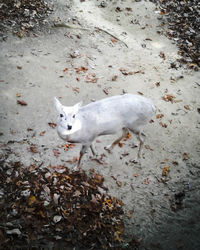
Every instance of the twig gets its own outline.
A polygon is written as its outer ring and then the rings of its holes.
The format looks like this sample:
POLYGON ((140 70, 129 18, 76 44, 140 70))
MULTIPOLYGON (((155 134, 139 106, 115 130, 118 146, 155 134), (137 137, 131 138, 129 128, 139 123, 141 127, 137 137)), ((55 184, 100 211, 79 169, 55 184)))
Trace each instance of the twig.
POLYGON ((101 28, 97 27, 94 28, 97 30, 99 30, 111 36, 122 43, 128 48, 128 45, 123 41, 114 35, 107 31, 101 28))

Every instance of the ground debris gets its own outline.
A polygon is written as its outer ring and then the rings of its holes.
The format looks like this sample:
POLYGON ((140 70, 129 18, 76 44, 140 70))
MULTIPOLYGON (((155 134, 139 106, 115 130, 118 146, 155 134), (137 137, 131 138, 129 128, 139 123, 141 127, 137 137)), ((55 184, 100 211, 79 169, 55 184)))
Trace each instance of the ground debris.
POLYGON ((53 5, 49 2, 49 3, 43 0, 23 0, 25 1, 20 0, 12 1, 6 0, 2 0, 0 6, 0 35, 2 35, 6 31, 11 30, 16 33, 18 37, 22 38, 24 33, 26 33, 42 23, 48 14, 50 14, 53 9, 53 5))
POLYGON ((162 21, 168 25, 167 29, 166 34, 169 38, 175 41, 179 49, 179 53, 181 56, 180 63, 186 63, 188 67, 197 70, 200 65, 200 20, 199 15, 200 9, 200 5, 198 0, 192 0, 194 1, 188 0, 183 1, 175 0, 176 1, 168 0, 150 0, 155 3, 156 3, 160 11, 160 16, 162 17, 162 21))
POLYGON ((98 191, 103 188, 103 177, 96 173, 88 175, 83 171, 70 171, 67 167, 63 166, 64 171, 61 173, 51 166, 43 168, 35 168, 35 171, 30 171, 31 168, 24 168, 20 163, 14 163, 9 165, 9 172, 7 171, 8 165, 0 165, 0 189, 3 190, 4 195, 1 200, 0 205, 0 222, 3 239, 0 244, 0 248, 7 249, 6 246, 22 248, 27 246, 39 249, 41 246, 47 250, 49 244, 56 246, 75 248, 84 249, 121 249, 121 245, 124 244, 123 236, 124 230, 124 226, 122 218, 124 212, 122 208, 123 204, 121 201, 109 195, 105 192, 98 191))

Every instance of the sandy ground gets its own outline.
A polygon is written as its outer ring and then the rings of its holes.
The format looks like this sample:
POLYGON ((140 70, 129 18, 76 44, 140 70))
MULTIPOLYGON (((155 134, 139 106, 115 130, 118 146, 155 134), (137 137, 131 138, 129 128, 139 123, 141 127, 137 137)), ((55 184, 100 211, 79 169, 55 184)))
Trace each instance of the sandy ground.
POLYGON ((122 199, 126 213, 125 218, 127 237, 134 235, 142 241, 138 249, 200 249, 200 200, 199 185, 200 167, 199 163, 200 151, 200 126, 199 101, 200 91, 199 72, 188 71, 183 68, 171 68, 170 64, 177 61, 178 56, 176 46, 163 35, 156 33, 162 28, 153 4, 145 1, 138 2, 132 1, 109 1, 105 8, 98 7, 101 1, 61 1, 55 1, 55 11, 49 18, 52 25, 59 22, 61 27, 53 27, 43 28, 38 37, 31 36, 20 39, 15 36, 9 35, 7 41, 0 44, 0 116, 1 120, 0 137, 2 156, 6 154, 8 147, 11 149, 7 161, 21 161, 24 165, 37 164, 43 166, 63 164, 71 168, 77 163, 66 163, 79 155, 80 144, 66 152, 61 146, 65 143, 57 135, 56 130, 50 127, 47 123, 55 123, 57 114, 53 104, 53 96, 61 97, 61 102, 66 105, 72 105, 81 100, 86 104, 92 100, 96 100, 125 92, 135 93, 139 92, 152 99, 157 108, 157 114, 163 114, 152 118, 153 122, 148 124, 144 131, 147 136, 141 165, 130 163, 137 153, 137 148, 133 147, 137 141, 135 137, 123 142, 123 147, 116 147, 110 156, 103 148, 117 136, 109 136, 99 137, 94 146, 99 155, 104 154, 104 166, 90 159, 91 152, 85 155, 81 167, 86 170, 93 168, 105 177, 105 184, 109 189, 110 194, 122 199), (162 177, 162 171, 165 166, 171 167, 167 177, 162 177), (29 105, 23 106, 17 104, 17 100, 24 100, 29 105), (30 145, 35 145, 38 153, 30 152, 30 145), (89 69, 85 72, 76 72, 81 66, 89 69), (94 72, 94 82, 86 82, 94 72), (121 67, 131 74, 126 75, 122 74, 121 67), (58 149, 60 154, 56 157, 53 150, 58 149), (123 11, 115 12, 116 7, 120 7, 123 11), (166 101, 166 94, 171 101, 166 101), (62 24, 70 25, 70 29, 62 24), (179 192, 185 192, 184 196, 179 192), (39 134, 44 131, 43 135, 39 134))

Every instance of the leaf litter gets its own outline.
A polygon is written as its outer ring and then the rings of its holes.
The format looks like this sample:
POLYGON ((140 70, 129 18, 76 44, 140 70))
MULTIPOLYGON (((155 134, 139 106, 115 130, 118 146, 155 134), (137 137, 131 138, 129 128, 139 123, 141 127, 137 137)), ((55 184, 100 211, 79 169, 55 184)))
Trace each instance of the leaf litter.
MULTIPOLYGON (((87 175, 83 170, 77 171, 71 171, 65 166, 50 166, 42 168, 33 165, 24 169, 20 162, 1 164, 0 169, 0 188, 3 195, 0 202, 1 248, 5 249, 18 247, 19 249, 25 246, 38 249, 43 248, 47 249, 50 245, 61 248, 65 247, 83 249, 121 249, 122 245, 125 241, 123 237, 124 231, 123 214, 124 214, 122 201, 107 194, 107 188, 103 186, 104 177, 92 171, 87 175)), ((129 245, 133 243, 125 243, 129 245)))
MULTIPOLYGON (((187 64, 188 67, 198 71, 200 64, 200 20, 199 15, 200 9, 200 5, 198 0, 186 0, 182 1, 176 0, 175 1, 169 0, 150 0, 157 5, 157 9, 159 10, 159 19, 163 23, 168 25, 165 31, 165 34, 168 38, 173 40, 177 45, 179 49, 178 53, 182 58, 177 60, 181 63, 187 64)), ((161 53, 160 56, 165 60, 165 55, 161 53)), ((171 67, 173 68, 174 63, 171 67)))

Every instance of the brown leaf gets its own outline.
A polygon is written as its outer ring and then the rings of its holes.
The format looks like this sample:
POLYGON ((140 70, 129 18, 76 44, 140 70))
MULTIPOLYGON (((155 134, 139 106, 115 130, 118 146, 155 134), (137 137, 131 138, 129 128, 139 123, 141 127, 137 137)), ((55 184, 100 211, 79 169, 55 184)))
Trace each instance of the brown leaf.
POLYGON ((36 202, 36 197, 32 195, 31 195, 28 200, 28 205, 31 206, 36 202))
POLYGON ((116 75, 115 74, 112 78, 112 81, 116 81, 118 76, 116 75))
POLYGON ((28 133, 29 132, 34 130, 31 128, 27 128, 28 133))
POLYGON ((55 123, 49 122, 48 125, 52 128, 54 128, 58 125, 55 123))
POLYGON ((190 107, 188 106, 190 105, 186 105, 183 107, 187 110, 191 111, 190 107))
POLYGON ((165 53, 161 51, 159 55, 164 61, 166 58, 165 54, 163 54, 165 53))
POLYGON ((75 68, 76 72, 77 73, 81 72, 85 72, 89 69, 87 67, 81 66, 82 67, 77 67, 75 68))
POLYGON ((133 73, 134 72, 129 72, 128 70, 124 68, 121 68, 119 69, 123 75, 132 75, 133 73))
POLYGON ((58 157, 58 156, 60 153, 58 149, 53 149, 54 156, 58 157))
POLYGON ((154 151, 154 149, 152 149, 149 145, 145 145, 145 148, 149 150, 154 151))
POLYGON ((21 93, 17 93, 16 96, 17 97, 21 97, 23 95, 21 93))
POLYGON ((171 101, 169 102, 173 103, 174 101, 175 96, 171 94, 166 94, 166 95, 162 97, 163 100, 167 102, 171 101))
POLYGON ((144 95, 142 92, 138 91, 137 93, 140 95, 144 95))
POLYGON ((109 94, 108 89, 109 88, 104 88, 103 91, 107 96, 109 94))
POLYGON ((41 133, 40 131, 40 136, 44 136, 44 135, 46 131, 42 131, 41 133))
POLYGON ((64 151, 67 151, 71 148, 75 147, 75 144, 71 144, 73 143, 69 144, 64 144, 60 147, 64 147, 64 151))
POLYGON ((77 93, 80 93, 80 91, 79 87, 72 87, 72 90, 77 93))
POLYGON ((22 68, 22 66, 17 66, 17 69, 21 70, 22 68))
POLYGON ((165 166, 162 170, 162 176, 166 176, 167 177, 169 173, 170 169, 170 166, 169 165, 165 166))
POLYGON ((160 122, 159 121, 160 126, 164 127, 162 128, 167 128, 167 124, 160 122))
POLYGON ((184 161, 189 159, 189 155, 187 153, 183 153, 182 156, 182 158, 184 161))
POLYGON ((20 32, 18 32, 16 33, 19 38, 22 38, 23 36, 24 35, 20 32))
POLYGON ((96 183, 100 184, 103 183, 104 179, 104 177, 102 175, 98 174, 94 174, 93 177, 96 183))
POLYGON ((114 43, 114 45, 117 41, 117 39, 113 38, 111 38, 112 43, 114 43))
POLYGON ((160 119, 165 115, 161 114, 157 114, 156 117, 156 119, 160 119))
POLYGON ((19 104, 23 106, 29 105, 24 101, 22 100, 17 100, 17 104, 19 104))
MULTIPOLYGON (((62 71, 65 73, 70 69, 67 67, 62 71)), ((62 75, 62 77, 63 77, 63 76, 62 75)))
POLYGON ((33 153, 38 153, 38 148, 37 150, 36 146, 32 145, 31 147, 30 145, 30 151, 33 153))
POLYGON ((135 70, 134 74, 138 74, 139 73, 144 74, 144 71, 140 70, 136 71, 135 70))
POLYGON ((117 180, 117 178, 113 176, 110 176, 115 180, 117 180))
POLYGON ((122 182, 118 181, 116 181, 117 186, 120 187, 122 186, 122 182))
POLYGON ((160 82, 156 82, 155 84, 157 88, 158 87, 160 86, 160 82))
POLYGON ((96 79, 96 74, 94 73, 90 73, 86 76, 85 81, 85 82, 89 82, 96 83, 98 79, 97 77, 96 79))

